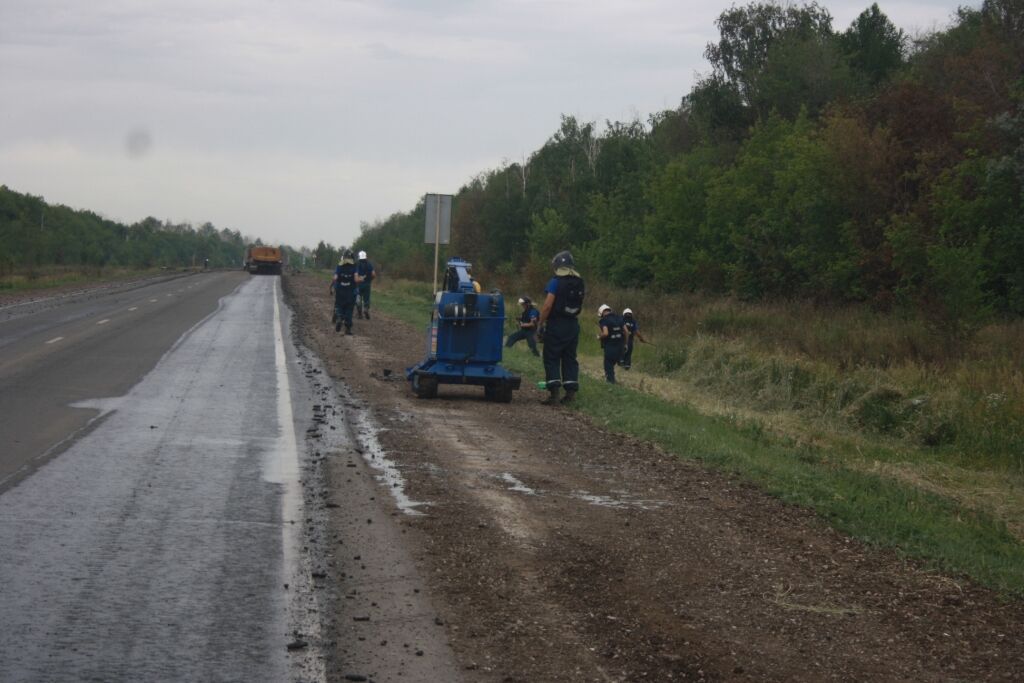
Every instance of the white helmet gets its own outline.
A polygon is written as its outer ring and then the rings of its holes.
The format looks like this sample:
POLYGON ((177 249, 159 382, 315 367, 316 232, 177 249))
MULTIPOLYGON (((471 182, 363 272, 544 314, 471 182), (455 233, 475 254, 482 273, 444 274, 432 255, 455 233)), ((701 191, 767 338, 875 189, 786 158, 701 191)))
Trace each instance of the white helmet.
POLYGON ((604 315, 606 312, 610 312, 612 310, 611 307, 605 304, 602 304, 598 309, 598 313, 599 317, 604 315))
POLYGON ((625 308, 623 311, 623 316, 629 315, 633 315, 633 311, 629 308, 625 308))
POLYGON ((358 256, 359 260, 365 260, 367 257, 367 253, 364 251, 359 251, 358 256))

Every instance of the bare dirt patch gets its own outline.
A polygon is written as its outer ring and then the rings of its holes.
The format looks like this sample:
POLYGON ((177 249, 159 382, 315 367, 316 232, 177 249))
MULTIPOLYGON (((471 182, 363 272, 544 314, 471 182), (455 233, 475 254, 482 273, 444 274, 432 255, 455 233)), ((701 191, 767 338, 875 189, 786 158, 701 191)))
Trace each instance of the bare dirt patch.
POLYGON ((443 387, 437 400, 416 400, 404 379, 403 369, 419 360, 425 345, 421 331, 374 311, 373 321, 356 320, 355 337, 334 334, 325 283, 309 275, 284 278, 299 336, 371 409, 382 430, 378 438, 405 475, 408 497, 426 503, 421 516, 404 517, 403 527, 468 680, 496 681, 837 680, 1020 680, 1024 675, 1024 603, 1006 600, 965 580, 928 573, 888 551, 865 546, 833 530, 808 511, 782 503, 742 481, 676 458, 646 443, 607 432, 573 411, 540 405, 538 392, 520 390, 510 405, 484 402, 481 389, 443 387))

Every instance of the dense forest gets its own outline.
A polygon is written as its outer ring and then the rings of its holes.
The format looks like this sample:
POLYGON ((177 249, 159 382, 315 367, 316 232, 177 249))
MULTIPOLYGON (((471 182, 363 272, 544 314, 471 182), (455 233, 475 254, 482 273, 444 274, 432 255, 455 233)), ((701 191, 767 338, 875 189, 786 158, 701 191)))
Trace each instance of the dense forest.
POLYGON ((28 270, 44 266, 124 267, 134 268, 201 266, 207 258, 211 267, 240 267, 249 240, 236 231, 218 229, 208 222, 196 228, 188 224, 175 224, 150 217, 130 225, 114 222, 90 211, 72 209, 62 205, 50 205, 40 197, 15 192, 4 186, 0 186, 0 270, 28 270))
MULTIPOLYGON (((910 39, 874 4, 844 30, 834 30, 829 12, 814 2, 800 6, 759 3, 731 7, 716 20, 721 37, 704 52, 710 67, 676 109, 655 114, 645 121, 608 122, 602 127, 567 116, 545 145, 522 160, 480 173, 456 193, 450 252, 469 258, 491 275, 544 274, 553 252, 572 248, 585 275, 613 285, 668 291, 700 291, 749 299, 801 298, 826 303, 866 302, 882 310, 908 305, 946 323, 950 331, 968 329, 992 315, 1024 315, 1024 4, 1019 0, 986 0, 979 9, 960 9, 946 30, 910 39)), ((356 245, 401 274, 429 275, 433 251, 423 246, 423 203, 364 228, 356 245)))

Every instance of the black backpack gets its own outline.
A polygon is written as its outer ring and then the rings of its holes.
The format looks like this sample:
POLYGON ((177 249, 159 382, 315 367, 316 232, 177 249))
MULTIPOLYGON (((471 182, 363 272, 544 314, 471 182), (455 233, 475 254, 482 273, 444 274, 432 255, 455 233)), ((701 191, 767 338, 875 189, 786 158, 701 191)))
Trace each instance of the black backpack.
POLYGON ((582 309, 585 293, 585 286, 582 278, 574 276, 561 276, 559 280, 558 290, 554 304, 553 313, 560 317, 577 317, 582 309))

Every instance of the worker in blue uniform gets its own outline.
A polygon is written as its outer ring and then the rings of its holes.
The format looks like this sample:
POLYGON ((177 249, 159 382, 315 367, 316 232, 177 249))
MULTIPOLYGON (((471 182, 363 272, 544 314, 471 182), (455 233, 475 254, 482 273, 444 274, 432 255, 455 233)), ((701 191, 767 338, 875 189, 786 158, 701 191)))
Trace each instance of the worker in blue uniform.
POLYGON ((621 316, 617 315, 607 304, 603 304, 598 308, 599 324, 599 332, 598 337, 604 353, 604 369, 606 381, 612 384, 616 383, 615 368, 623 356, 627 333, 621 316))
POLYGON ((519 320, 519 329, 508 336, 505 346, 510 348, 519 341, 525 339, 533 355, 538 356, 540 355, 537 349, 536 339, 536 335, 540 313, 529 297, 519 297, 518 302, 522 307, 523 311, 519 320))
POLYGON ((343 324, 347 335, 352 335, 352 315, 356 300, 356 292, 358 285, 362 282, 362 278, 358 273, 354 258, 351 250, 346 249, 335 271, 330 288, 335 297, 334 318, 336 332, 340 332, 343 324))
POLYGON ((359 318, 370 319, 370 303, 372 282, 376 276, 376 272, 372 263, 368 260, 366 251, 360 251, 358 254, 357 273, 362 279, 357 289, 356 307, 359 318))
POLYGON ((585 293, 584 281, 576 270, 572 253, 563 250, 554 256, 552 263, 555 275, 545 287, 546 298, 542 306, 538 323, 540 328, 539 339, 544 345, 543 358, 546 379, 545 386, 550 395, 542 402, 549 405, 558 402, 560 390, 564 388, 565 394, 561 401, 567 403, 572 402, 579 388, 579 367, 577 359, 577 352, 580 328, 577 318, 582 309, 585 293))
POLYGON ((625 351, 619 365, 628 370, 631 366, 632 355, 635 341, 639 341, 645 343, 649 343, 647 339, 641 334, 639 323, 633 312, 630 308, 625 308, 622 313, 623 323, 627 334, 625 351))

